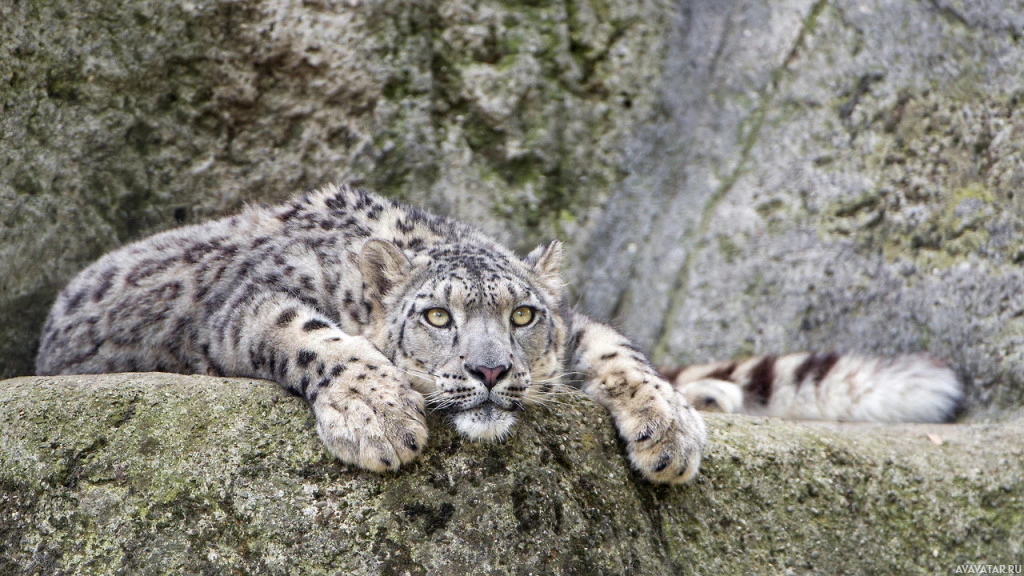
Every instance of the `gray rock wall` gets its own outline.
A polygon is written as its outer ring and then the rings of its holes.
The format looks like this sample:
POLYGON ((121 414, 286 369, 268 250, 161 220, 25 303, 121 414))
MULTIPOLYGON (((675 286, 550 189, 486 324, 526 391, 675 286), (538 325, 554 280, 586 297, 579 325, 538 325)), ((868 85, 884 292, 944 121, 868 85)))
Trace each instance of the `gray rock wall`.
POLYGON ((970 386, 972 408, 1018 406, 1024 398, 1022 343, 1024 226, 1022 143, 1024 123, 1018 104, 1024 89, 1021 6, 995 2, 682 2, 680 23, 670 35, 661 90, 666 107, 665 122, 650 130, 649 142, 602 214, 582 275, 582 301, 599 315, 610 315, 666 363, 807 349, 830 349, 890 353, 925 350, 950 360, 970 386))
POLYGON ((177 223, 195 222, 239 208, 244 202, 278 200, 331 181, 344 180, 466 218, 522 248, 557 235, 573 240, 622 175, 622 143, 655 106, 669 6, 631 1, 588 3, 347 2, 207 1, 184 2, 88 0, 65 6, 26 2, 0 5, 0 268, 0 377, 29 373, 38 332, 54 294, 76 272, 108 249, 177 223))
POLYGON ((553 235, 569 241, 569 277, 584 309, 618 323, 666 364, 808 348, 887 353, 925 349, 950 360, 969 384, 975 412, 1024 404, 1021 314, 1021 156, 1022 10, 999 2, 757 2, 388 2, 118 2, 91 0, 64 6, 22 2, 0 5, 0 344, 0 377, 29 373, 41 321, 56 291, 74 273, 106 250, 159 229, 232 211, 247 201, 273 201, 331 180, 347 180, 471 220, 522 249, 553 235))

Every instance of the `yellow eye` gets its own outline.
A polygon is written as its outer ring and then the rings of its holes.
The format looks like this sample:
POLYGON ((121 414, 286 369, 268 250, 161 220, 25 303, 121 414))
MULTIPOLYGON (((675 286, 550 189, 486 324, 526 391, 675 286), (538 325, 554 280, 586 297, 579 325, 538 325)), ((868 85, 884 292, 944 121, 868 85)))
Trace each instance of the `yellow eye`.
POLYGON ((511 317, 511 321, 514 326, 526 326, 533 320, 534 314, 533 309, 527 306, 521 306, 513 311, 511 317))
POLYGON ((448 311, 442 308, 431 308, 424 313, 424 316, 427 322, 433 326, 438 327, 446 327, 452 322, 448 311))

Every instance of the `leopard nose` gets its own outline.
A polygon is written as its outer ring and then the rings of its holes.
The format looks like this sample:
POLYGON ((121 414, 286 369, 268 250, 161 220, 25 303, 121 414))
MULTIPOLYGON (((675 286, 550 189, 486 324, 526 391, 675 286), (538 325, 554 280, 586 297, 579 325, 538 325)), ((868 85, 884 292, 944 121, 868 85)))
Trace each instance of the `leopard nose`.
POLYGON ((472 375, 481 381, 489 391, 506 375, 510 367, 509 365, 490 367, 481 365, 475 366, 464 365, 464 368, 472 375))

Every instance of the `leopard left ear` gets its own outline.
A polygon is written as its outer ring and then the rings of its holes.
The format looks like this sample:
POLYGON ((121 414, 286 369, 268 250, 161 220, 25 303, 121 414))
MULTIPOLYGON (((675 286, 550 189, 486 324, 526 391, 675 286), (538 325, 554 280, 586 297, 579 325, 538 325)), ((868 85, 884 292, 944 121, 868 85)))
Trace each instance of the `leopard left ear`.
POLYGON ((561 241, 554 240, 545 245, 539 246, 530 252, 523 260, 541 280, 545 284, 556 294, 560 293, 563 283, 560 273, 563 253, 561 241))
POLYGON ((368 241, 362 248, 359 258, 359 266, 364 282, 364 298, 368 299, 371 303, 378 306, 382 304, 382 299, 396 286, 402 283, 408 275, 411 269, 411 264, 409 260, 395 244, 382 240, 374 239, 368 241))

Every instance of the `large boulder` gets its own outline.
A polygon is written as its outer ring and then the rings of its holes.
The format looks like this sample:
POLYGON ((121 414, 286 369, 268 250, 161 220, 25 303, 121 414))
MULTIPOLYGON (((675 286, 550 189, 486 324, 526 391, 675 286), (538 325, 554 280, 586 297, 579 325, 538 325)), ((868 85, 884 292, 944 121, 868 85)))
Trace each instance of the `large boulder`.
POLYGON ((521 248, 558 235, 570 240, 622 176, 623 142, 654 107, 670 10, 660 3, 619 0, 597 4, 469 2, 202 0, 188 2, 87 0, 70 4, 18 2, 0 4, 0 136, 0 377, 30 373, 39 331, 54 295, 71 276, 105 251, 155 231, 220 215, 240 208, 245 201, 275 201, 332 181, 346 181, 468 219, 521 248))
POLYGON ((570 396, 556 408, 529 412, 506 443, 473 443, 460 439, 440 418, 431 416, 431 439, 420 460, 396 473, 380 475, 349 469, 331 458, 315 436, 311 414, 302 401, 263 381, 157 374, 124 374, 104 376, 26 377, 0 383, 0 573, 51 574, 467 574, 952 573, 963 565, 1014 564, 1024 553, 1024 460, 1019 440, 1024 430, 1024 417, 983 424, 897 426, 808 424, 744 417, 709 417, 711 440, 702 473, 692 484, 676 487, 652 486, 631 472, 606 413, 587 399, 570 396))

